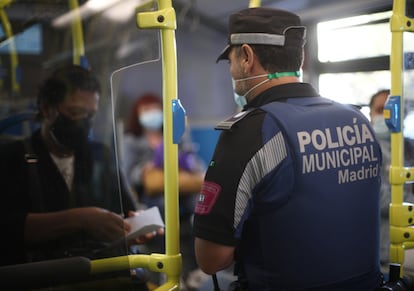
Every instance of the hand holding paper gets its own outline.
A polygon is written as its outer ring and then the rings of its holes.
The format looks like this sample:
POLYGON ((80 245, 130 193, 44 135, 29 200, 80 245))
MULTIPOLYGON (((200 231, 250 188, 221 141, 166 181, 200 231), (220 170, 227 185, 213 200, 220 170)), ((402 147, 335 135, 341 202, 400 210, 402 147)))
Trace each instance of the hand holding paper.
POLYGON ((131 228, 130 232, 127 234, 126 238, 128 241, 130 240, 139 238, 147 234, 151 234, 155 231, 157 232, 164 227, 164 223, 160 214, 158 207, 155 206, 150 208, 136 213, 134 216, 126 218, 125 221, 130 224, 131 228))

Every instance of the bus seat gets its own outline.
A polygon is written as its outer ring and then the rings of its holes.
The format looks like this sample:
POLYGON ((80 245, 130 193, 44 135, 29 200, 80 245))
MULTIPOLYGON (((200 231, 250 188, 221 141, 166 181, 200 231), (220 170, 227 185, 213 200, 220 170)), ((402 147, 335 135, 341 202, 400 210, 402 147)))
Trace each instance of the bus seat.
POLYGON ((35 111, 30 110, 26 110, 21 112, 10 115, 0 120, 0 143, 4 143, 18 139, 20 139, 30 135, 36 127, 35 122, 34 124, 35 118, 35 111))

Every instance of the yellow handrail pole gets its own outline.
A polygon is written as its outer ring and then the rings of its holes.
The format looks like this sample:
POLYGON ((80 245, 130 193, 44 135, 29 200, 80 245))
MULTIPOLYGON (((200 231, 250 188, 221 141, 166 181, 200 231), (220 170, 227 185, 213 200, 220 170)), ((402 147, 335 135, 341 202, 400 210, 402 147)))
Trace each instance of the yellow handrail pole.
POLYGON ((249 4, 249 8, 261 7, 259 6, 261 6, 261 0, 250 0, 249 4))
MULTIPOLYGON (((178 253, 180 249, 179 244, 179 239, 173 239, 179 232, 179 222, 178 209, 178 147, 173 142, 172 100, 177 98, 177 71, 176 54, 175 33, 173 29, 163 28, 161 31, 162 55, 163 64, 162 68, 163 74, 163 96, 164 100, 163 104, 164 108, 164 152, 165 162, 164 166, 165 180, 165 205, 167 206, 165 210, 166 221, 168 226, 166 230, 166 255, 174 255, 178 253)), ((176 28, 175 21, 175 13, 171 5, 171 1, 167 0, 159 0, 160 10, 164 9, 170 13, 169 17, 174 23, 174 29, 176 28)))
POLYGON ((71 27, 73 42, 73 64, 80 65, 81 63, 81 59, 85 54, 83 35, 82 22, 81 17, 79 11, 79 7, 78 0, 68 0, 69 7, 72 13, 73 13, 73 17, 71 23, 71 27))
POLYGON ((10 60, 11 70, 10 74, 11 76, 11 88, 13 93, 16 94, 20 91, 20 86, 17 80, 18 62, 17 52, 12 30, 9 20, 6 13, 4 9, 7 6, 11 4, 12 0, 2 0, 0 3, 0 16, 3 28, 6 36, 9 40, 10 50, 10 60))
MULTIPOLYGON (((393 171, 395 171, 402 166, 403 160, 403 155, 401 149, 401 132, 393 132, 391 135, 391 155, 390 176, 389 176, 391 187, 390 221, 390 261, 396 263, 403 265, 404 261, 404 250, 401 243, 395 243, 394 237, 392 233, 395 224, 393 215, 391 215, 393 208, 402 205, 403 201, 403 191, 401 183, 396 183, 395 180, 393 171)), ((390 60, 391 78, 391 96, 402 96, 402 72, 401 72, 403 64, 402 58, 403 54, 403 31, 400 26, 401 16, 405 7, 404 1, 398 0, 394 0, 393 7, 393 14, 390 20, 391 31, 392 35, 392 40, 390 60)), ((388 111, 383 114, 387 115, 388 111)), ((386 119, 389 116, 385 116, 386 119)))
POLYGON ((137 23, 139 28, 156 28, 160 29, 161 41, 162 62, 163 106, 164 122, 163 120, 164 136, 164 158, 165 222, 165 230, 166 254, 167 258, 171 257, 174 260, 164 268, 163 272, 167 274, 167 283, 156 290, 178 290, 181 270, 181 263, 179 238, 178 187, 178 145, 173 143, 173 100, 177 100, 177 71, 176 48, 175 38, 176 20, 175 10, 173 9, 171 0, 158 0, 159 11, 138 13, 137 18, 137 23))
POLYGON ((412 19, 405 16, 406 6, 405 0, 394 0, 393 5, 393 13, 390 20, 390 25, 392 36, 392 42, 390 59, 391 81, 391 94, 387 101, 384 111, 384 117, 387 122, 394 123, 393 130, 391 130, 391 157, 390 174, 389 178, 391 186, 390 225, 390 262, 401 264, 401 270, 400 275, 403 276, 403 269, 405 250, 414 247, 414 229, 410 226, 413 222, 413 215, 412 211, 414 204, 404 203, 404 185, 409 179, 414 169, 404 168, 403 117, 404 112, 403 75, 403 71, 404 67, 403 60, 404 53, 403 48, 403 33, 406 31, 414 31, 412 25, 412 19))

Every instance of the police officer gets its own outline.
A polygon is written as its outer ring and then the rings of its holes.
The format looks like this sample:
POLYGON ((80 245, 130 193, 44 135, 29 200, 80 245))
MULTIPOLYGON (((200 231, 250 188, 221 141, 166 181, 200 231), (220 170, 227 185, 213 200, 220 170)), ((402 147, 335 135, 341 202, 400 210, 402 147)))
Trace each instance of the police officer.
POLYGON ((229 59, 236 103, 243 106, 243 111, 220 123, 217 128, 222 130, 215 152, 209 166, 195 211, 194 229, 196 238, 195 246, 198 264, 204 272, 211 274, 228 267, 234 262, 240 290, 340 290, 367 291, 381 285, 381 274, 379 268, 379 199, 381 152, 369 122, 354 106, 337 103, 322 97, 308 84, 300 82, 300 69, 302 65, 306 31, 298 16, 286 11, 267 8, 249 8, 229 16, 228 44, 217 60, 229 59))

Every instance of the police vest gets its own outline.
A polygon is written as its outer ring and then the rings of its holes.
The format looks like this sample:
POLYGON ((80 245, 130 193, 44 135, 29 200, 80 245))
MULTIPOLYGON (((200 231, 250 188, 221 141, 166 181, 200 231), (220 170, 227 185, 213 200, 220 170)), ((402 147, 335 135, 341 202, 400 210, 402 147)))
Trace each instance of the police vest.
MULTIPOLYGON (((249 285, 249 290, 299 290, 312 287, 337 286, 334 290, 340 290, 340 286, 346 286, 345 290, 369 290, 378 279, 379 221, 379 200, 381 152, 368 120, 354 106, 341 104, 321 97, 292 98, 284 102, 273 102, 260 107, 267 112, 263 122, 262 131, 274 131, 275 121, 283 135, 287 150, 295 172, 293 188, 282 205, 254 204, 265 193, 252 193, 252 212, 244 226, 241 243, 238 250, 242 268, 249 285)), ((262 191, 276 193, 285 185, 273 185, 262 191)))

